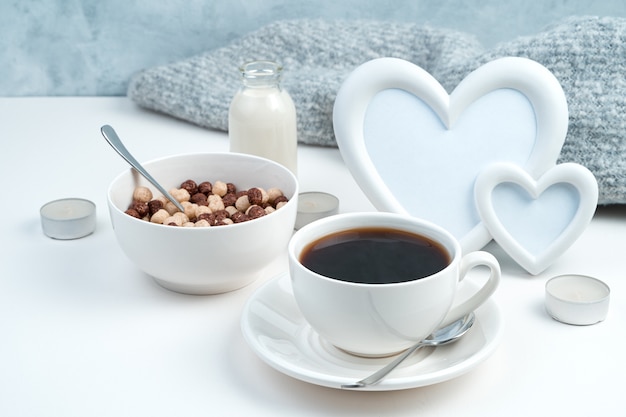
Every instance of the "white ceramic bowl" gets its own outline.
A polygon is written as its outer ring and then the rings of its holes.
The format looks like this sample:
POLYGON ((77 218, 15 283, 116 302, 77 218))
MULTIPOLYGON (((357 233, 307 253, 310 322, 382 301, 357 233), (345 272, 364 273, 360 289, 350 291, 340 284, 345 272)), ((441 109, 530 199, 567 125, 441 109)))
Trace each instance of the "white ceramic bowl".
POLYGON ((114 232, 123 251, 140 269, 150 275, 161 285, 173 291, 194 294, 214 294, 234 290, 249 284, 262 275, 264 268, 286 251, 289 240, 293 232, 297 210, 298 182, 294 175, 285 167, 269 160, 250 155, 231 153, 196 153, 163 158, 143 164, 147 171, 166 189, 178 187, 184 180, 233 182, 240 190, 255 187, 268 188, 279 187, 290 200, 286 205, 272 213, 250 221, 228 225, 200 228, 165 226, 138 219, 124 213, 132 199, 133 190, 138 186, 145 186, 152 189, 154 195, 161 195, 148 182, 133 169, 129 169, 118 176, 111 184, 108 191, 108 204, 114 232))

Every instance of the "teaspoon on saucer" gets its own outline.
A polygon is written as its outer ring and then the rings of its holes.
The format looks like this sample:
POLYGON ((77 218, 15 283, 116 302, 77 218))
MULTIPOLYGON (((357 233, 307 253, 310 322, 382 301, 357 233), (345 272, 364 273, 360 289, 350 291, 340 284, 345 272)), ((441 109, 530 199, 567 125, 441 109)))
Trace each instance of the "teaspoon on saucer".
POLYGON ((107 141, 120 156, 124 159, 136 170, 153 185, 170 201, 182 212, 186 212, 185 211, 181 204, 153 178, 133 156, 126 148, 113 128, 109 125, 105 125, 101 127, 101 133, 107 141))
POLYGON ((356 389, 361 388, 378 383, 401 363, 421 347, 428 346, 439 346, 454 342, 464 335, 471 327, 475 320, 475 315, 473 312, 434 332, 430 336, 409 348, 394 360, 382 368, 371 375, 361 380, 351 384, 343 384, 340 388, 347 389, 356 389))

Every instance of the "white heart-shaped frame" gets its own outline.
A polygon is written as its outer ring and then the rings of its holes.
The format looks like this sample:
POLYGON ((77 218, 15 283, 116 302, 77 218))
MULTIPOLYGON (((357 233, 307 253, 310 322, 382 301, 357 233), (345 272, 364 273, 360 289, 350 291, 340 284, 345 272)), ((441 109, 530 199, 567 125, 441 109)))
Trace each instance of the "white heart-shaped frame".
POLYGON ((508 57, 485 64, 468 75, 450 94, 425 70, 407 61, 394 58, 375 59, 356 68, 343 83, 336 97, 333 116, 334 131, 341 154, 356 181, 378 210, 407 214, 435 222, 452 232, 460 241, 464 251, 478 250, 491 240, 491 236, 482 223, 474 204, 474 181, 480 171, 495 162, 511 162, 521 166, 536 178, 555 165, 566 135, 568 122, 567 102, 560 84, 546 68, 529 59, 508 57))
POLYGON ((572 163, 557 165, 546 172, 536 181, 519 166, 505 163, 496 163, 479 174, 475 184, 475 199, 478 210, 484 224, 494 239, 516 262, 531 274, 538 274, 547 268, 555 259, 566 251, 583 232, 591 220, 596 209, 598 197, 598 186, 594 175, 585 167, 572 163))

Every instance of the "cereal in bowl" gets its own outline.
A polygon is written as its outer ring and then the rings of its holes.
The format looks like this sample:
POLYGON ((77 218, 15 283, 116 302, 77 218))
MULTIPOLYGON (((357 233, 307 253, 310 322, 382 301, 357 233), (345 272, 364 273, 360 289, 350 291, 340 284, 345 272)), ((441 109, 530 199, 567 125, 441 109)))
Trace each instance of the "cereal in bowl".
POLYGON ((188 227, 204 227, 219 226, 243 222, 255 219, 271 213, 285 205, 289 200, 279 188, 264 189, 259 187, 254 187, 244 190, 240 190, 232 183, 227 183, 219 180, 214 182, 205 181, 198 183, 193 180, 189 179, 180 184, 180 188, 174 188, 168 191, 183 207, 185 211, 181 212, 168 200, 163 196, 154 196, 148 187, 135 187, 132 200, 125 213, 133 217, 154 223, 171 226, 188 227))

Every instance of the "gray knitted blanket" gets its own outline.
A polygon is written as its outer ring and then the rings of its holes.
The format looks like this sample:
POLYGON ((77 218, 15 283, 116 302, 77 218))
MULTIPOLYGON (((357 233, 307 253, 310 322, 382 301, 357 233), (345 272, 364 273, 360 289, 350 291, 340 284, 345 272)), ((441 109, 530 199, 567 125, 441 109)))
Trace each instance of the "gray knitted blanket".
POLYGON ((204 127, 227 131, 228 124, 228 107, 241 82, 237 67, 244 62, 256 59, 273 59, 285 65, 283 85, 293 97, 298 113, 298 139, 302 143, 336 147, 332 123, 332 112, 336 93, 344 79, 358 65, 377 57, 397 57, 415 63, 429 72, 450 92, 466 75, 486 62, 505 56, 527 57, 540 63, 550 70, 560 82, 567 97, 569 109, 569 131, 558 162, 576 162, 589 168, 599 181, 599 204, 626 204, 626 141, 623 137, 626 127, 626 19, 607 17, 571 17, 533 36, 518 38, 487 50, 472 36, 465 33, 413 24, 376 21, 343 21, 297 20, 279 21, 241 38, 227 46, 175 63, 146 70, 133 76, 129 85, 128 96, 141 106, 180 118, 204 127))

